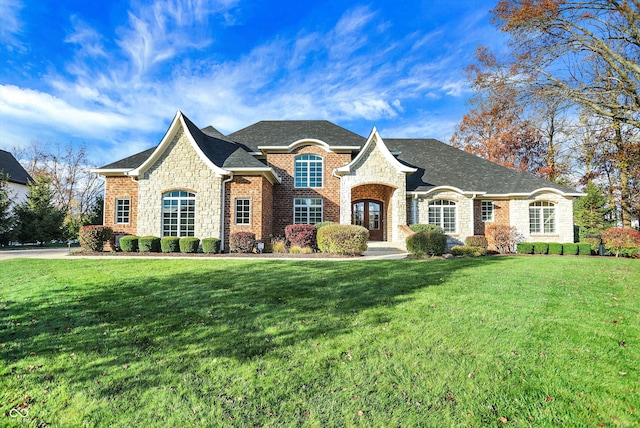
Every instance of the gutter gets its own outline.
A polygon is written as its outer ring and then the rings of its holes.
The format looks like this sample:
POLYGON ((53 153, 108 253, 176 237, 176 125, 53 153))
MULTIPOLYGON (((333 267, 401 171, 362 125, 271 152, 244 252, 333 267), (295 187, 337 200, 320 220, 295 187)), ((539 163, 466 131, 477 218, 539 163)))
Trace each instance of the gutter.
POLYGON ((220 236, 221 244, 221 252, 223 252, 225 247, 225 230, 224 232, 225 218, 224 216, 225 212, 225 201, 226 197, 225 193, 226 189, 226 184, 234 179, 233 172, 228 179, 222 181, 221 202, 221 220, 220 218, 221 226, 220 236))

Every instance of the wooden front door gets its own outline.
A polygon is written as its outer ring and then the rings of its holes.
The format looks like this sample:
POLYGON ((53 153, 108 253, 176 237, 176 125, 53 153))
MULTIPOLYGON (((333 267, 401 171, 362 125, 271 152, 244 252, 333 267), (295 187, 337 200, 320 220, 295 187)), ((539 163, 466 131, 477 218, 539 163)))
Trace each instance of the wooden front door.
POLYGON ((369 239, 373 241, 383 241, 383 205, 380 201, 367 200, 353 201, 352 208, 352 220, 353 224, 362 226, 368 229, 370 233, 369 239))

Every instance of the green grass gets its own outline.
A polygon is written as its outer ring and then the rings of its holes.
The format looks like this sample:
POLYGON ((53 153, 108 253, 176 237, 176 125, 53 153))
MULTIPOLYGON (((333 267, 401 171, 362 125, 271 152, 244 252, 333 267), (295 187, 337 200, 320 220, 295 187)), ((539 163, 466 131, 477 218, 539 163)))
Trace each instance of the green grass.
POLYGON ((338 261, 164 260, 8 260, 0 263, 0 426, 110 427, 265 426, 436 426, 631 426, 640 424, 640 264, 635 260, 607 258, 489 257, 478 259, 351 262, 338 261))

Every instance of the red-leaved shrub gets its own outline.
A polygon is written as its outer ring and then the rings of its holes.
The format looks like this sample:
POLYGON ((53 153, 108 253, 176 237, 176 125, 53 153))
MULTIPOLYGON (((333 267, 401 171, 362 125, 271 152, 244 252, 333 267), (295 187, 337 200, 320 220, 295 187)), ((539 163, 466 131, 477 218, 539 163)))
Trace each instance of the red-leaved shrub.
POLYGON ((513 253, 515 250, 517 242, 517 229, 508 225, 498 224, 491 224, 486 226, 485 231, 488 243, 488 249, 497 251, 502 254, 509 253, 513 253))
POLYGON ((231 234, 229 241, 229 247, 231 252, 244 253, 252 253, 256 247, 256 238, 254 233, 248 232, 236 232, 231 234))
POLYGON ((640 232, 634 229, 616 228, 609 228, 602 233, 602 243, 606 249, 617 257, 620 255, 630 257, 635 257, 640 255, 640 232))
POLYGON ((316 243, 317 229, 315 225, 305 224, 293 224, 285 227, 285 236, 291 246, 295 246, 312 248, 316 248, 316 243))

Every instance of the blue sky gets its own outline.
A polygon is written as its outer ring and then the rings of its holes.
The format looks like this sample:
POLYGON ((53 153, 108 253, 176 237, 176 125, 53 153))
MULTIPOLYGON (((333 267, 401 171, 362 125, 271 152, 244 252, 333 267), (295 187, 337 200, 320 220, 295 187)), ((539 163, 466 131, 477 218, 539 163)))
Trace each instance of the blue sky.
POLYGON ((478 44, 500 49, 504 42, 501 34, 490 25, 489 12, 497 0, 352 1, 168 0, 164 1, 0 0, 0 148, 8 150, 35 142, 43 144, 86 144, 93 164, 102 165, 156 145, 178 109, 201 127, 211 125, 228 134, 260 120, 304 119, 327 119, 366 137, 375 125, 383 137, 429 137, 447 141, 465 112, 470 94, 463 69, 471 63, 478 44))

